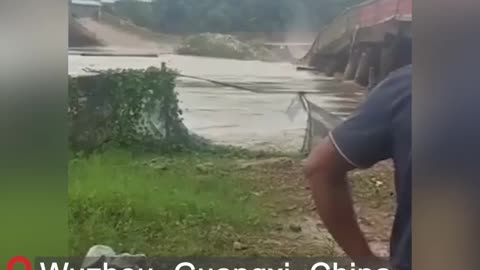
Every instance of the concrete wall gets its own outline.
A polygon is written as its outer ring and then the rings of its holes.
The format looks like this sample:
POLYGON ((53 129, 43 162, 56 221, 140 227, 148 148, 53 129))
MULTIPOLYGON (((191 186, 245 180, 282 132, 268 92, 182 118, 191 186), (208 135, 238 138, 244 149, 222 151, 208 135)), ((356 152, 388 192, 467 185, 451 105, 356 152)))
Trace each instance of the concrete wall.
POLYGON ((71 4, 70 7, 70 11, 73 16, 77 18, 88 17, 99 19, 101 14, 101 10, 100 6, 81 5, 77 4, 71 4))

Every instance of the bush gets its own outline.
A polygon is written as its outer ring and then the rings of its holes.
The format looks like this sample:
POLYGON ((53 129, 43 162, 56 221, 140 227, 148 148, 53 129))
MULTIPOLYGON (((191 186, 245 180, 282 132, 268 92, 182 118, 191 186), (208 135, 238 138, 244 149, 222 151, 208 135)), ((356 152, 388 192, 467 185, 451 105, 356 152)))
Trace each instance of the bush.
POLYGON ((177 94, 174 89, 176 73, 170 70, 151 67, 145 70, 122 69, 102 71, 93 76, 75 77, 69 77, 69 92, 70 142, 71 148, 74 152, 81 151, 89 152, 99 149, 106 144, 124 147, 142 148, 142 150, 158 150, 165 151, 176 150, 193 144, 192 137, 182 123, 181 112, 178 106, 177 94))

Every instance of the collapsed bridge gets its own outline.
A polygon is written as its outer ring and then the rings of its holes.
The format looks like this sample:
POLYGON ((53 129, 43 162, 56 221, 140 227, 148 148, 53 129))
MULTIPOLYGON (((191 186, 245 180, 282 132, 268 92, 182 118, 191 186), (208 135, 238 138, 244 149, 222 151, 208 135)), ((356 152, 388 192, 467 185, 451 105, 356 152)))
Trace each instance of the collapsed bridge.
POLYGON ((344 80, 353 80, 363 86, 373 86, 396 68, 411 63, 411 33, 412 11, 412 0, 371 0, 346 9, 329 24, 324 27, 319 33, 307 54, 299 62, 324 73, 328 76, 332 76, 336 73, 342 73, 344 80))

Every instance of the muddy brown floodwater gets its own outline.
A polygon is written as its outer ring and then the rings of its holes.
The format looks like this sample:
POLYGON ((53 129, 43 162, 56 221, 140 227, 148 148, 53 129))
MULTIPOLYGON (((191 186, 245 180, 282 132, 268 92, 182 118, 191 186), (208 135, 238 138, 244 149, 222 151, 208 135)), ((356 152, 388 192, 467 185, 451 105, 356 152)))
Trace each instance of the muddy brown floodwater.
MULTIPOLYGON (((190 130, 217 143, 246 147, 252 149, 291 151, 297 151, 301 148, 306 126, 306 114, 302 112, 291 122, 286 114, 286 110, 295 94, 287 93, 258 94, 213 84, 208 82, 184 78, 178 78, 177 89, 185 123, 190 130)), ((103 69, 114 68, 146 68, 150 66, 160 67, 162 62, 166 62, 168 67, 176 69, 181 73, 268 91, 315 91, 314 95, 309 93, 306 97, 331 113, 346 117, 364 96, 364 92, 352 85, 343 84, 321 75, 303 71, 297 71, 295 66, 289 63, 273 63, 175 55, 171 54, 153 58, 121 57, 94 57, 69 55, 69 75, 84 74, 83 68, 103 69)))

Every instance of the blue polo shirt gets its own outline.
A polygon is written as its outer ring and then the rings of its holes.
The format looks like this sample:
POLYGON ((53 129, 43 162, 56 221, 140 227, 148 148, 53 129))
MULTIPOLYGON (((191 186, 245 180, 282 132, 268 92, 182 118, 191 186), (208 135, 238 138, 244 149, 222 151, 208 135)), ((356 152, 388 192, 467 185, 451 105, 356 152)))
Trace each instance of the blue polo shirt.
POLYGON ((335 145, 338 151, 349 163, 358 168, 367 168, 382 160, 393 159, 395 171, 395 187, 397 202, 397 208, 391 236, 390 247, 391 263, 394 269, 405 270, 411 270, 411 77, 412 66, 408 65, 393 72, 370 92, 366 100, 351 117, 330 132, 330 139, 335 145))

